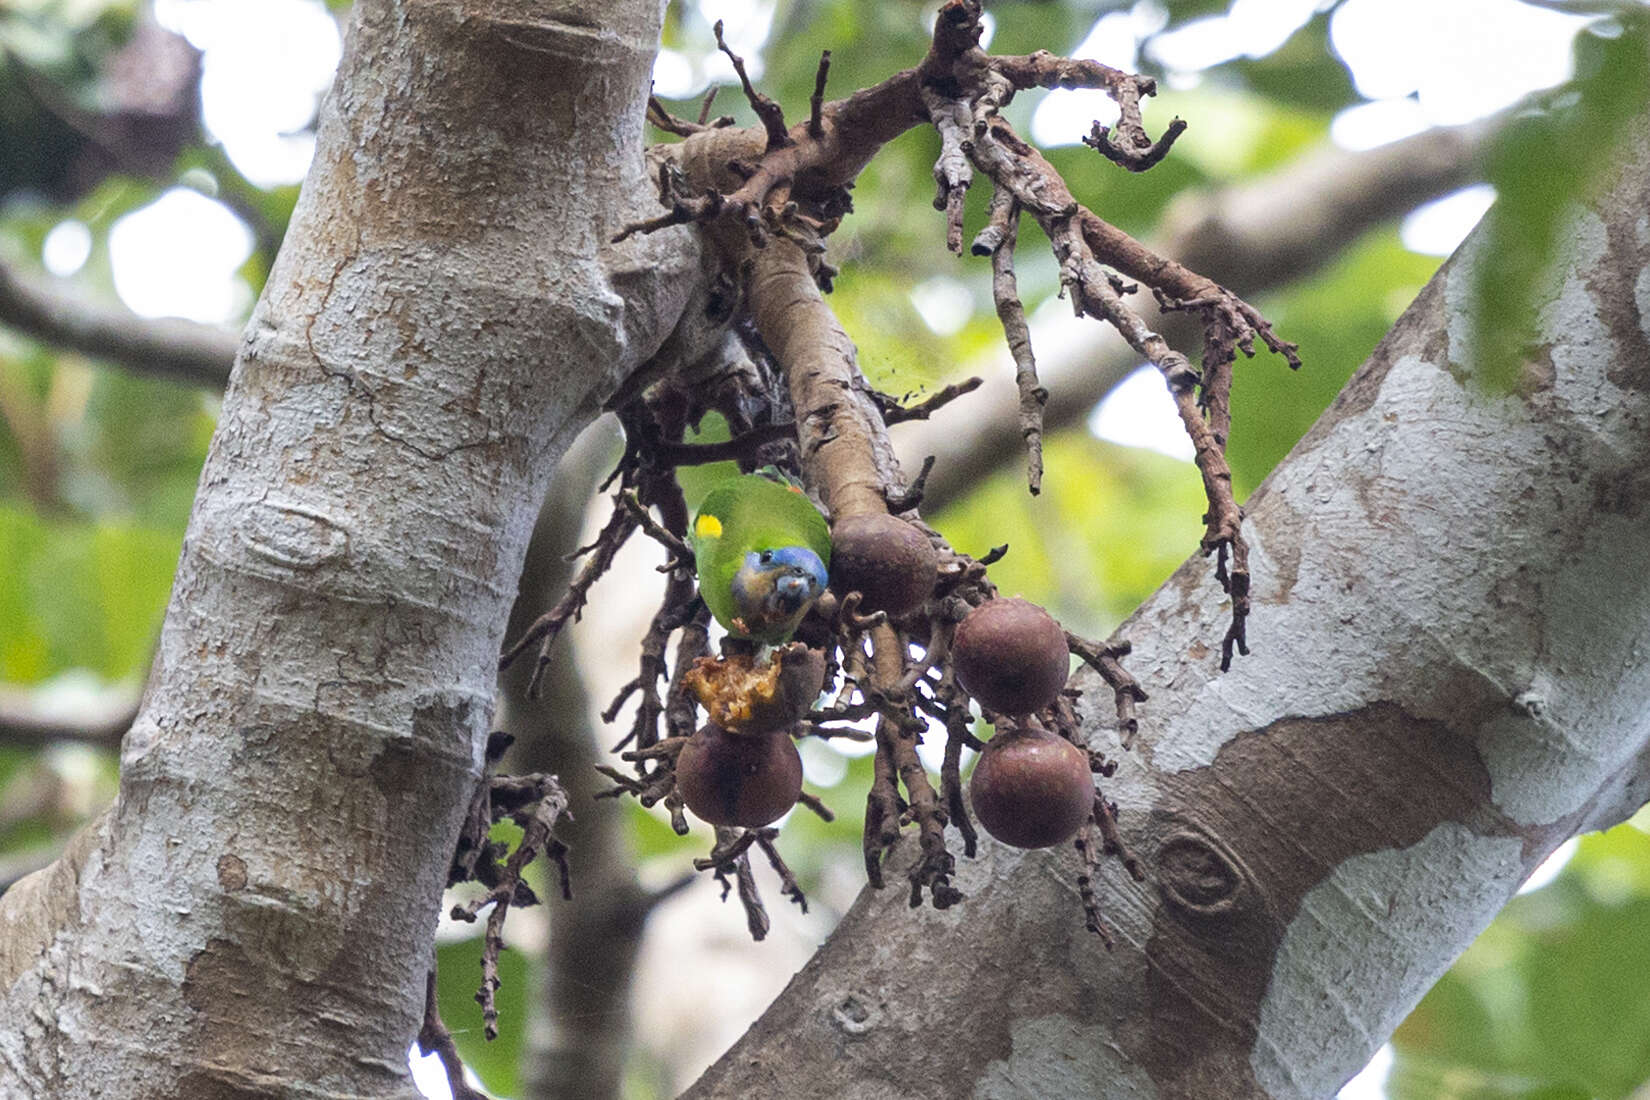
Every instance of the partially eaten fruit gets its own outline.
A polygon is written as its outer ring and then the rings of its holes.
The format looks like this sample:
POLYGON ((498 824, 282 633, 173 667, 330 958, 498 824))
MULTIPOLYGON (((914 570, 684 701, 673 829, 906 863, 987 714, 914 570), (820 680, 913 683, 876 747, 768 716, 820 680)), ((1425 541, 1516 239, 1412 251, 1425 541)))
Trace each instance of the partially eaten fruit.
POLYGON ((753 735, 788 729, 812 707, 822 688, 825 665, 824 653, 797 642, 776 649, 765 663, 748 654, 699 658, 684 677, 684 684, 705 709, 712 724, 734 735, 753 735))

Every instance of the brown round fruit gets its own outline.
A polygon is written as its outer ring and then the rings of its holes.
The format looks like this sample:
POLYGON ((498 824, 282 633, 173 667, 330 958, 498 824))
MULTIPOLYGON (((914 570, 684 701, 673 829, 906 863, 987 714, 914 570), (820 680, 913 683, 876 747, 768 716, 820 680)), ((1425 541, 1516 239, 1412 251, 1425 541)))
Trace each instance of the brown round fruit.
POLYGON ((1062 626, 1041 607, 1019 598, 991 600, 974 609, 957 627, 951 649, 952 666, 959 684, 987 710, 1003 715, 1018 716, 1034 713, 1051 704, 1066 682, 1069 669, 1069 652, 1062 626))
POLYGON ((709 723, 692 736, 676 758, 676 784, 688 809, 708 824, 759 827, 776 820, 795 804, 801 792, 803 773, 800 755, 788 732, 780 731, 748 736, 735 736, 709 723))
POLYGON ((1092 813, 1095 791, 1087 754, 1064 738, 1041 731, 1017 731, 998 734, 985 746, 970 779, 970 796, 975 816, 988 833, 1001 842, 1023 848, 1042 848, 1059 844, 1073 837, 1092 813))
POLYGON ((871 513, 846 517, 833 524, 830 587, 843 596, 854 590, 862 593, 862 610, 881 611, 898 618, 920 607, 932 592, 937 576, 938 556, 928 537, 910 523, 885 513, 871 513))

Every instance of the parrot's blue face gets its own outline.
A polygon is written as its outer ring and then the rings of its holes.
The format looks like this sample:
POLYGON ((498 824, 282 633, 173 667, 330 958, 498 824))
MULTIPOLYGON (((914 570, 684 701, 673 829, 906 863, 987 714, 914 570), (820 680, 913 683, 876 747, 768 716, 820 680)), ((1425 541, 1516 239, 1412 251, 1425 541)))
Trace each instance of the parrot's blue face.
POLYGON ((800 546, 787 546, 774 549, 748 552, 733 578, 732 594, 737 616, 745 633, 758 640, 776 642, 788 638, 806 612, 825 590, 828 580, 826 570, 819 556, 813 550, 800 546))

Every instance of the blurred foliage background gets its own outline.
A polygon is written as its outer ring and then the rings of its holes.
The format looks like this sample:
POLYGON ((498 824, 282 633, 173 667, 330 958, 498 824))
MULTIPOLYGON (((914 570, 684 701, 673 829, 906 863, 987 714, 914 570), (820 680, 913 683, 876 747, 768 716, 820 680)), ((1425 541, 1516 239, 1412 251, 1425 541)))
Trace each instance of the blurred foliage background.
MULTIPOLYGON (((312 143, 313 114, 337 61, 344 4, 297 0, 10 0, 0 8, 0 889, 47 861, 114 793, 117 739, 138 698, 219 401, 210 369, 187 381, 140 354, 110 353, 72 335, 81 310, 140 335, 170 316, 190 320, 189 337, 228 356, 278 248, 312 143)), ((1458 193, 1413 193, 1402 162, 1371 184, 1401 196, 1374 226, 1340 233, 1296 226, 1302 277, 1264 280, 1256 301, 1307 360, 1298 377, 1266 357, 1239 367, 1231 457, 1241 493, 1252 490, 1320 412, 1497 191, 1481 327, 1514 351, 1560 224, 1553 215, 1564 197, 1586 187, 1646 98, 1646 9, 1632 2, 1303 0, 1007 0, 989 5, 995 52, 1076 52, 1161 77, 1148 124, 1183 116, 1191 128, 1162 166, 1134 177, 1075 142, 1106 106, 1074 93, 1021 96, 1009 117, 1043 144, 1082 202, 1136 236, 1167 239, 1177 216, 1272 172, 1270 187, 1306 186, 1291 167, 1333 143, 1351 150, 1493 115, 1493 135, 1462 160, 1458 193)), ((1650 817, 1631 823, 1567 846, 1426 998, 1346 1096, 1650 1098, 1650 817)), ((1006 539, 1013 548, 993 576, 1089 635, 1106 634, 1196 546, 1202 497, 1158 387, 1123 384, 1049 441, 1044 494, 1027 496, 1018 457, 949 501, 934 522, 974 554, 1006 539)), ((636 1028, 621 1093, 640 1099, 678 1090, 760 1010, 857 893, 861 804, 870 761, 831 745, 805 745, 809 782, 840 814, 833 825, 801 813, 787 823, 782 845, 815 904, 806 918, 769 900, 777 926, 768 943, 750 944, 738 914, 699 886, 671 894, 648 922, 631 1008, 614 1010, 613 1029, 636 1028)), ((832 299, 879 388, 913 393, 1002 364, 986 263, 949 256, 931 200, 935 134, 917 129, 895 142, 866 170, 831 252, 844 271, 832 299)), ((766 91, 795 111, 808 98, 819 49, 831 48, 834 95, 877 81, 921 58, 935 3, 834 0, 704 0, 670 5, 655 90, 688 116, 707 84, 732 79, 709 32, 718 17, 766 91)), ((497 1043, 480 1041, 472 927, 442 931, 442 1011, 479 1078, 498 1096, 529 1095, 527 1055, 547 1026, 529 995, 560 979, 544 964, 545 910, 513 916, 497 1043)), ((572 639, 596 710, 625 675, 648 607, 617 581, 572 639)), ((668 885, 702 846, 631 806, 622 843, 651 887, 668 885)), ((1035 319, 1062 311, 1054 265, 1033 241, 1021 253, 1020 288, 1035 319)), ((745 105, 728 89, 715 106, 748 121, 745 105)), ((1243 250, 1220 257, 1242 284, 1243 250)), ((628 560, 629 576, 654 575, 644 555, 628 560)), ((985 194, 975 191, 969 225, 981 225, 985 194)), ((968 422, 967 400, 942 414, 968 422)), ((695 496, 715 471, 688 481, 695 496)))

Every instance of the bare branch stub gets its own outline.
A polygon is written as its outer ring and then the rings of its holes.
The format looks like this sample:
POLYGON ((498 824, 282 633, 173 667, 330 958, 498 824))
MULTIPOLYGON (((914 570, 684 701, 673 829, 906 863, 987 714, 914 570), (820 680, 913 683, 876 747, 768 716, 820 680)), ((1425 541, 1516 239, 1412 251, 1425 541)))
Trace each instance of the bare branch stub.
MULTIPOLYGON (((754 874, 751 867, 748 850, 739 856, 733 869, 737 885, 738 898, 746 914, 748 930, 754 940, 759 942, 764 939, 771 926, 771 922, 756 886, 754 874)), ((723 878, 723 872, 718 871, 718 877, 723 878)))
MULTIPOLYGON (((719 86, 712 84, 706 93, 701 105, 697 121, 699 125, 703 126, 707 124, 711 110, 719 91, 719 86)), ((729 116, 723 116, 726 120, 726 124, 731 125, 734 120, 729 116)))
POLYGON ((422 1055, 436 1054, 441 1062, 453 1100, 487 1100, 487 1095, 470 1087, 465 1078, 465 1068, 451 1034, 439 1012, 437 993, 437 971, 433 959, 427 980, 426 999, 423 1018, 417 1038, 418 1049, 422 1055))
POLYGON ((979 748, 968 728, 970 721, 966 697, 957 686, 948 669, 937 692, 946 709, 947 742, 941 769, 942 793, 951 821, 963 839, 965 855, 970 858, 976 855, 978 836, 966 808, 961 779, 961 754, 964 747, 979 748))
POLYGON ((696 122, 691 122, 671 114, 658 98, 650 95, 647 111, 647 121, 656 128, 680 137, 689 137, 708 130, 723 129, 734 125, 736 120, 727 114, 711 120, 710 110, 719 89, 714 84, 708 91, 703 101, 696 122))
MULTIPOLYGON (((769 150, 782 148, 792 143, 787 133, 782 110, 778 103, 754 88, 747 74, 743 59, 733 52, 726 42, 723 33, 723 21, 718 20, 713 28, 717 46, 729 59, 740 81, 747 99, 766 130, 769 150)), ((826 65, 822 62, 820 84, 823 85, 823 70, 826 65)))
POLYGON ((710 853, 705 857, 694 859, 694 866, 698 871, 714 870, 719 868, 730 869, 737 858, 744 854, 757 839, 757 831, 719 826, 715 830, 716 841, 710 853))
POLYGON ((885 424, 890 426, 908 421, 928 419, 934 412, 960 397, 977 390, 984 380, 976 375, 960 382, 948 384, 918 403, 906 407, 896 399, 876 391, 872 391, 872 397, 878 406, 885 424))
POLYGON ((648 122, 656 128, 668 133, 685 137, 699 132, 704 128, 702 123, 692 123, 672 115, 657 97, 650 95, 648 100, 646 116, 648 122))
POLYGON ((1124 669, 1120 659, 1128 655, 1130 648, 1127 644, 1112 646, 1091 642, 1068 631, 1066 635, 1068 649, 1094 670, 1114 692, 1120 743, 1125 750, 1130 749, 1139 731, 1135 704, 1147 701, 1149 697, 1135 678, 1124 669))
POLYGON ((947 227, 946 248, 959 255, 962 251, 964 210, 967 191, 972 181, 973 171, 964 147, 971 125, 971 117, 966 105, 946 97, 931 87, 925 86, 922 91, 923 101, 931 122, 941 137, 941 151, 932 171, 937 189, 933 204, 935 209, 945 211, 947 227))
MULTIPOLYGON (((487 888, 485 893, 451 910, 452 919, 474 922, 482 908, 493 907, 487 918, 481 961, 482 981, 475 998, 482 1007, 485 1035, 490 1041, 499 1034, 495 992, 499 989, 498 958, 504 947, 503 928, 510 907, 538 905, 540 900, 524 879, 525 871, 534 859, 543 858, 556 869, 560 891, 566 901, 572 898, 566 844, 554 835, 555 826, 568 811, 568 797, 556 777, 547 774, 493 775, 512 739, 507 734, 493 733, 486 748, 485 767, 460 832, 448 878, 448 886, 472 880, 487 888), (514 851, 508 852, 506 844, 488 839, 490 827, 508 818, 523 831, 514 851)), ((425 1025, 433 1049, 440 1053, 445 1027, 427 1005, 425 1025)), ((442 1053, 450 1076, 454 1069, 442 1053)))
POLYGON ((1133 880, 1137 882, 1144 882, 1147 877, 1144 865, 1123 842, 1117 827, 1115 806, 1108 802, 1101 796, 1097 795, 1093 819, 1102 839, 1105 854, 1117 857, 1133 880))
POLYGON ((686 687, 686 674, 708 650, 710 611, 699 599, 694 606, 692 615, 682 627, 678 642, 675 662, 665 700, 665 722, 668 735, 674 739, 684 739, 692 734, 697 726, 697 713, 695 700, 686 687))
POLYGON ((808 126, 809 135, 816 139, 822 138, 824 134, 822 115, 825 88, 829 71, 831 56, 831 50, 823 50, 816 73, 814 92, 810 100, 810 114, 808 126))
POLYGON ((881 727, 887 723, 885 719, 879 723, 876 751, 873 760, 873 782, 868 792, 863 832, 862 848, 867 877, 871 886, 878 889, 883 887, 882 861, 885 855, 899 840, 901 820, 908 806, 899 794, 892 738, 883 736, 881 727))
POLYGON ((798 798, 798 804, 810 810, 824 822, 829 823, 836 820, 836 815, 822 799, 808 791, 803 791, 798 798))
POLYGON ((1172 119, 1161 137, 1155 142, 1149 137, 1140 121, 1138 106, 1139 95, 1155 93, 1155 82, 1136 77, 1140 91, 1126 98, 1120 94, 1119 104, 1132 103, 1134 111, 1124 108, 1117 127, 1117 140, 1112 139, 1112 129, 1096 121, 1082 142, 1117 164, 1131 171, 1143 172, 1159 163, 1168 153, 1177 138, 1187 127, 1186 122, 1178 117, 1172 119), (1149 83, 1151 91, 1144 89, 1149 83))
POLYGON ((650 219, 627 225, 611 238, 611 243, 619 243, 635 234, 647 234, 672 226, 708 220, 722 213, 725 205, 721 194, 713 188, 707 188, 696 194, 689 190, 678 166, 668 160, 661 163, 658 178, 658 193, 661 204, 667 207, 668 212, 650 219))
POLYGON ((1119 108, 1119 119, 1115 129, 1096 122, 1082 141, 1129 171, 1143 172, 1162 160, 1188 124, 1175 117, 1155 142, 1145 130, 1141 108, 1142 100, 1157 93, 1154 78, 1127 73, 1094 61, 1058 57, 1041 50, 1028 56, 991 58, 992 69, 1008 79, 1017 91, 1034 87, 1099 89, 1107 92, 1119 108))
POLYGON ((797 905, 804 915, 808 912, 807 900, 793 873, 781 856, 773 842, 778 830, 763 829, 756 832, 756 844, 768 858, 771 867, 780 878, 781 886, 781 893, 797 905))
POLYGON ((887 492, 884 498, 890 514, 899 514, 915 510, 922 503, 927 480, 936 462, 935 456, 929 455, 924 460, 917 475, 899 492, 887 492))
POLYGON ((592 555, 569 586, 567 591, 553 607, 538 618, 499 658, 499 670, 506 669, 535 643, 540 644, 537 660, 528 688, 529 698, 537 698, 544 674, 550 662, 550 651, 560 633, 569 622, 578 620, 587 601, 590 588, 611 567, 614 557, 638 526, 638 522, 632 512, 622 505, 622 495, 592 549, 592 555))
POLYGON ((1081 869, 1077 878, 1078 891, 1085 917, 1085 928, 1099 937, 1108 951, 1114 948, 1115 942, 1102 917, 1097 895, 1094 886, 1094 880, 1102 855, 1101 847, 1097 834, 1096 826, 1092 821, 1083 826, 1073 843, 1081 861, 1081 869))
POLYGON ((768 828, 745 829, 717 826, 715 830, 716 842, 709 856, 693 861, 697 870, 711 871, 723 888, 723 901, 736 886, 737 896, 746 915, 747 927, 754 941, 762 941, 772 925, 757 888, 749 857, 749 849, 759 842, 781 876, 783 884, 788 884, 787 896, 793 896, 806 912, 806 905, 789 870, 771 844, 778 831, 768 828))
POLYGON ((907 874, 910 887, 910 907, 915 908, 921 906, 925 887, 934 908, 943 910, 964 899, 962 892, 950 884, 955 862, 946 847, 944 833, 949 820, 947 810, 932 787, 915 748, 919 735, 913 730, 899 730, 892 735, 893 750, 892 757, 901 783, 907 791, 911 813, 918 827, 919 857, 907 874))
POLYGON ((681 537, 654 521, 646 508, 641 503, 636 493, 632 491, 621 494, 620 501, 633 515, 644 533, 662 545, 676 556, 676 561, 686 568, 691 568, 693 554, 681 537))

